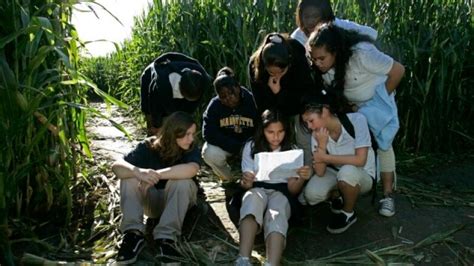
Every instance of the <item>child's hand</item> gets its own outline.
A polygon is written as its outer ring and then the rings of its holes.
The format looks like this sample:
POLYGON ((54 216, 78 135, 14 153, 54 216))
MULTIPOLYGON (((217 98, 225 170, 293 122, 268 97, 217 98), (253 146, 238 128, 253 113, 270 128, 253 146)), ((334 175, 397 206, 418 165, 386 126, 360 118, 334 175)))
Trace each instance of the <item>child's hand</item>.
POLYGON ((243 172, 243 174, 241 180, 241 186, 245 189, 249 189, 253 187, 253 183, 255 179, 255 174, 252 172, 243 172))
POLYGON ((141 182, 146 184, 150 186, 152 186, 159 182, 161 176, 156 170, 150 169, 137 168, 135 171, 136 172, 135 175, 137 179, 141 182))
POLYGON ((307 180, 309 179, 311 174, 311 170, 309 166, 304 166, 300 167, 297 171, 297 173, 299 177, 305 179, 303 180, 307 180))
POLYGON ((329 135, 327 128, 320 128, 319 130, 313 131, 313 135, 316 140, 321 148, 326 149, 328 141, 329 135))
POLYGON ((271 91, 275 94, 279 93, 280 89, 281 91, 280 78, 274 77, 269 77, 267 85, 270 87, 271 91))

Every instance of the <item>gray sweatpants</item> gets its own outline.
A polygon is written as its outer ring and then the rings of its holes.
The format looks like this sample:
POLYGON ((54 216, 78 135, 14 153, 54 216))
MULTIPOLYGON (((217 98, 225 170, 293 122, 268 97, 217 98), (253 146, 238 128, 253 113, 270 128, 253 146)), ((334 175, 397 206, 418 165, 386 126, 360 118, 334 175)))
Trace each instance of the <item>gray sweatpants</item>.
POLYGON ((164 189, 158 189, 151 187, 145 192, 144 187, 136 178, 120 179, 121 210, 123 215, 120 227, 121 232, 133 229, 145 232, 145 226, 143 222, 144 214, 151 218, 159 218, 159 222, 153 231, 153 239, 168 239, 176 241, 181 234, 183 222, 187 211, 190 207, 196 204, 197 196, 197 187, 193 180, 189 179, 179 180, 168 180, 164 189))

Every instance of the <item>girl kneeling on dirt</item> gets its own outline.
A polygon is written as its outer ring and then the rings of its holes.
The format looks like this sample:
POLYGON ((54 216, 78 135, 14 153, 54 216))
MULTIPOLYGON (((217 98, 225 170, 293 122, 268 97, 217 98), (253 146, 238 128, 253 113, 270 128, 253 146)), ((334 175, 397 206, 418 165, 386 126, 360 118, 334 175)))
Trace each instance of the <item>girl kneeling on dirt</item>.
POLYGON ((258 128, 253 139, 245 144, 242 156, 242 169, 243 175, 240 186, 249 190, 244 194, 240 211, 240 223, 239 227, 240 243, 239 257, 235 265, 251 265, 249 261, 256 234, 263 228, 266 246, 266 265, 280 265, 280 260, 285 246, 285 242, 288 226, 288 221, 291 215, 290 200, 294 199, 302 189, 304 183, 310 176, 310 166, 302 166, 297 171, 298 177, 282 177, 281 183, 267 183, 254 181, 259 170, 254 164, 255 154, 262 152, 279 152, 293 149, 295 147, 291 142, 291 134, 288 120, 277 111, 265 110, 262 115, 258 128))
POLYGON ((159 219, 159 223, 153 228, 153 237, 158 249, 158 255, 163 263, 168 261, 170 256, 175 257, 179 255, 175 249, 175 243, 180 236, 185 215, 188 209, 196 203, 197 193, 197 186, 192 178, 196 175, 200 167, 200 151, 194 144, 194 136, 196 132, 196 125, 191 116, 183 112, 175 112, 168 117, 157 135, 146 139, 140 143, 122 159, 115 162, 112 167, 113 171, 120 180, 121 211, 123 215, 120 230, 123 234, 123 239, 117 257, 117 262, 124 264, 134 262, 143 248, 145 243, 144 238, 145 226, 143 222, 144 213, 150 218, 159 219))
POLYGON ((303 104, 302 119, 307 126, 312 132, 311 146, 313 151, 313 168, 316 174, 311 177, 304 190, 304 197, 307 203, 314 205, 326 200, 333 194, 331 205, 332 216, 326 229, 331 233, 341 233, 348 229, 357 219, 354 208, 359 194, 367 193, 372 189, 375 175, 375 158, 366 118, 360 113, 336 114, 330 99, 324 92, 321 96, 307 98, 303 104))
POLYGON ((213 84, 217 95, 211 99, 203 115, 202 131, 202 135, 205 142, 202 149, 202 159, 208 164, 223 183, 232 184, 235 179, 232 173, 228 160, 230 157, 239 156, 243 145, 255 133, 255 123, 257 119, 257 114, 256 105, 252 93, 239 84, 232 69, 225 67, 218 72, 213 84))

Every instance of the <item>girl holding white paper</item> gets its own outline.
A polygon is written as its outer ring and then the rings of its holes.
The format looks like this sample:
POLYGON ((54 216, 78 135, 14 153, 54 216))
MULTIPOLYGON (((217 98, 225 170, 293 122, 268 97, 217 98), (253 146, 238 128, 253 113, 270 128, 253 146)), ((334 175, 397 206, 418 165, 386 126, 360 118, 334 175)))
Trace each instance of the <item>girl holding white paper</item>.
POLYGON ((323 89, 324 94, 306 98, 307 102, 303 104, 302 119, 307 126, 312 132, 311 144, 313 152, 313 167, 315 174, 309 181, 304 190, 304 198, 308 204, 314 205, 328 199, 332 191, 338 192, 339 196, 333 197, 331 204, 332 215, 329 224, 326 229, 331 233, 342 233, 358 220, 354 208, 359 194, 368 193, 375 184, 375 158, 371 143, 368 125, 365 116, 359 113, 335 114, 334 105, 323 89))
POLYGON ((280 265, 280 261, 285 245, 286 236, 288 228, 288 221, 291 215, 290 200, 300 193, 306 180, 310 178, 310 166, 302 166, 297 171, 298 176, 290 177, 282 177, 282 183, 274 183, 256 182, 255 178, 258 170, 254 163, 255 154, 262 152, 282 152, 296 148, 292 141, 288 119, 282 117, 281 113, 277 111, 265 110, 261 117, 261 121, 253 139, 246 143, 242 156, 242 173, 241 186, 248 190, 243 196, 240 214, 239 230, 240 242, 239 256, 235 265, 251 265, 249 260, 256 235, 263 227, 266 246, 266 262, 270 265, 280 265))

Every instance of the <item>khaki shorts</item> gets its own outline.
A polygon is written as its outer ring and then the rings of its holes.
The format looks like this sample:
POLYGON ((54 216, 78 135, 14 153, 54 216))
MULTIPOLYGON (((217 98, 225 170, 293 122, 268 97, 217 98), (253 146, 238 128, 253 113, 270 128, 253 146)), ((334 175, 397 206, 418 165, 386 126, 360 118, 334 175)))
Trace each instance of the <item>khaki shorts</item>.
POLYGON ((330 192, 336 188, 338 181, 343 181, 354 187, 358 185, 360 186, 360 193, 364 194, 370 191, 372 187, 372 177, 362 168, 349 165, 344 165, 338 171, 328 167, 323 178, 316 175, 312 176, 304 189, 304 200, 311 205, 315 205, 328 199, 330 192))

